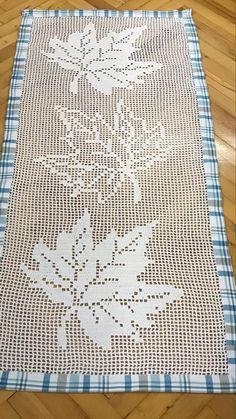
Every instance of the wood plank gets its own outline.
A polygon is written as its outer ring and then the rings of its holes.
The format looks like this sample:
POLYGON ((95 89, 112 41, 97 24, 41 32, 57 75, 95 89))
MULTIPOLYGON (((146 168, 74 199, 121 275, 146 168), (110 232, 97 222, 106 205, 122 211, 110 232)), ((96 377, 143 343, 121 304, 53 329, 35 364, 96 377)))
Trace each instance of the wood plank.
MULTIPOLYGON (((1 3, 1 5, 2 9, 8 11, 6 10, 15 9, 17 6, 22 9, 23 8, 22 5, 24 2, 21 0, 5 0, 5 1, 1 3)), ((29 2, 30 4, 32 3, 30 2, 29 2)))
MULTIPOLYGON (((208 13, 203 14, 205 13, 200 14, 196 9, 192 7, 193 13, 194 22, 198 25, 203 25, 209 28, 210 31, 214 31, 218 36, 222 36, 222 27, 220 23, 211 19, 208 13)), ((232 33, 224 32, 224 38, 226 42, 234 43, 234 36, 232 33)))
MULTIPOLYGON (((210 88, 214 88, 214 89, 219 91, 224 98, 229 99, 232 103, 233 104, 232 108, 232 112, 230 112, 231 116, 235 114, 235 93, 234 89, 225 81, 223 82, 216 76, 218 75, 213 75, 206 70, 205 72, 208 85, 210 88)), ((215 98, 213 96, 213 102, 215 98)))
POLYGON ((209 26, 206 24, 201 20, 196 20, 195 18, 195 22, 197 29, 198 34, 200 41, 204 41, 210 43, 211 46, 217 49, 222 52, 226 56, 235 59, 235 43, 226 39, 222 35, 222 31, 220 34, 218 33, 214 30, 214 26, 209 26))
POLYGON ((220 177, 220 183, 222 188, 222 192, 224 196, 234 203, 236 199, 236 195, 235 184, 226 178, 222 175, 220 177))
POLYGON ((0 64, 0 76, 4 75, 7 72, 9 75, 11 79, 11 76, 12 70, 14 58, 12 56, 8 58, 1 63, 0 64))
POLYGON ((220 417, 214 412, 212 410, 209 406, 205 406, 207 407, 204 407, 202 411, 196 416, 195 415, 195 419, 220 419, 220 417))
MULTIPOLYGON (((218 143, 217 146, 217 157, 219 165, 219 172, 221 177, 225 178, 231 182, 235 185, 236 176, 234 164, 229 162, 225 157, 222 152, 218 147, 218 143)), ((234 153, 232 153, 232 158, 234 155, 234 153)))
POLYGON ((236 9, 234 0, 224 0, 224 2, 221 1, 223 0, 207 0, 207 2, 211 4, 213 8, 220 7, 218 6, 222 7, 222 6, 230 12, 231 12, 231 16, 234 17, 236 16, 236 9))
POLYGON ((128 419, 157 419, 163 416, 169 409, 175 405, 180 397, 180 395, 176 393, 162 394, 158 394, 154 393, 150 394, 125 418, 128 419))
POLYGON ((22 10, 30 8, 38 9, 36 8, 44 9, 48 9, 51 5, 59 3, 55 0, 49 0, 45 1, 41 0, 25 0, 27 1, 22 1, 22 3, 16 7, 5 12, 0 14, 0 21, 4 23, 10 22, 13 19, 17 17, 15 16, 21 16, 21 10, 22 10))
POLYGON ((231 97, 233 101, 234 100, 235 92, 235 74, 228 69, 223 65, 216 62, 212 59, 211 59, 207 55, 203 56, 203 64, 205 73, 207 77, 218 83, 224 88, 228 89, 229 93, 229 97, 231 97))
POLYGON ((86 413, 90 419, 120 419, 121 415, 113 408, 106 397, 102 394, 71 394, 70 396, 82 409, 86 413))
POLYGON ((236 397, 233 395, 218 395, 218 397, 214 397, 209 403, 209 407, 216 413, 220 416, 221 419, 235 419, 236 407, 236 397))
POLYGON ((230 8, 231 0, 224 0, 226 1, 220 3, 220 0, 198 0, 198 3, 200 3, 208 8, 213 11, 216 12, 227 19, 232 22, 235 22, 235 9, 233 10, 231 4, 231 10, 230 8), (228 7, 225 6, 228 4, 228 7))
POLYGON ((95 9, 97 8, 90 3, 90 2, 83 0, 71 0, 69 1, 72 6, 76 9, 95 9))
POLYGON ((9 86, 7 86, 1 90, 0 91, 0 104, 4 104, 6 106, 7 101, 9 93, 9 86))
POLYGON ((224 28, 224 32, 225 36, 230 35, 233 39, 235 35, 235 25, 226 18, 211 9, 207 8, 206 6, 195 0, 186 0, 185 3, 186 4, 191 8, 202 16, 204 16, 209 22, 209 26, 211 26, 213 21, 214 26, 216 27, 220 27, 222 33, 222 28, 224 28))
POLYGON ((233 224, 236 224, 236 216, 235 207, 235 203, 229 199, 225 196, 223 196, 223 208, 224 216, 230 220, 233 224))
POLYGON ((217 105, 213 100, 211 103, 211 108, 213 116, 213 122, 215 134, 221 139, 232 147, 236 149, 235 133, 236 123, 234 117, 227 112, 224 107, 224 103, 221 104, 222 106, 217 105))
POLYGON ((0 28, 0 36, 1 38, 9 34, 13 31, 16 31, 18 33, 19 26, 21 21, 21 17, 20 15, 15 18, 11 20, 7 23, 2 25, 0 28))
POLYGON ((227 232, 228 239, 230 243, 236 246, 236 227, 231 221, 227 220, 225 220, 225 221, 227 232))
POLYGON ((18 413, 9 403, 5 401, 4 403, 0 405, 0 418, 3 419, 21 419, 19 414, 18 413))
POLYGON ((2 47, 0 50, 1 51, 0 58, 0 63, 1 63, 10 57, 14 57, 15 53, 16 42, 9 45, 5 46, 7 47, 2 47))
POLYGON ((151 0, 145 3, 139 7, 140 9, 149 10, 169 10, 178 9, 182 9, 182 2, 175 0, 169 1, 158 7, 156 6, 156 2, 155 0, 151 0))
POLYGON ((185 419, 190 419, 196 417, 212 398, 212 395, 206 394, 193 394, 195 395, 184 394, 175 402, 173 406, 171 406, 163 416, 163 419, 174 419, 178 418, 185 419))
POLYGON ((15 45, 18 38, 18 33, 17 31, 13 31, 15 32, 9 34, 5 36, 0 39, 0 50, 10 46, 13 44, 15 45))
MULTIPOLYGON (((155 10, 168 10, 169 7, 170 9, 170 0, 156 0, 153 4, 153 0, 149 1, 145 0, 129 0, 126 2, 121 6, 119 8, 123 10, 141 9, 146 10, 151 10, 151 6, 150 5, 151 1, 152 1, 152 9, 155 10)), ((176 4, 178 4, 175 0, 172 1, 173 7, 172 5, 172 10, 177 8, 176 4)), ((178 1, 179 6, 181 3, 178 1)))
POLYGON ((0 90, 5 89, 3 88, 8 88, 11 80, 11 76, 8 71, 6 72, 2 75, 1 74, 0 85, 0 90))
POLYGON ((41 393, 37 393, 36 396, 40 401, 47 409, 56 419, 88 419, 88 416, 86 414, 72 398, 67 394, 57 394, 53 393, 51 394, 41 393))
POLYGON ((207 77, 207 82, 209 94, 210 94, 212 103, 213 103, 220 107, 223 107, 226 112, 230 114, 234 118, 236 113, 235 107, 235 103, 233 98, 233 94, 232 93, 232 98, 230 97, 230 93, 228 89, 225 88, 218 83, 215 83, 211 78, 207 77))
POLYGON ((0 390, 0 405, 5 402, 8 398, 14 394, 14 391, 0 390))
POLYGON ((113 407, 122 417, 126 417, 133 409, 137 408, 137 404, 138 405, 147 397, 147 393, 128 393, 124 394, 118 393, 117 394, 113 394, 109 397, 109 401, 110 403, 113 407))
POLYGON ((55 416, 53 416, 43 403, 41 403, 37 396, 33 393, 26 393, 16 392, 9 400, 10 405, 17 411, 22 419, 55 419, 55 416))
POLYGON ((115 9, 115 7, 111 4, 110 3, 105 1, 106 0, 89 0, 89 3, 93 6, 98 9, 115 9))
POLYGON ((231 259, 231 261, 233 268, 234 274, 236 274, 236 248, 235 244, 233 247, 230 243, 229 246, 229 251, 231 259))

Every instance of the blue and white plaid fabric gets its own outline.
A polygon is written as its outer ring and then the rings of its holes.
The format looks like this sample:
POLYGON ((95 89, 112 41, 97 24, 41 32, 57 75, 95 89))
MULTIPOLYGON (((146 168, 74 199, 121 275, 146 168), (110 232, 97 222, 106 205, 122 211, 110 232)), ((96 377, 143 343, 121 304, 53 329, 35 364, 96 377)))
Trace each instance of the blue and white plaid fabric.
POLYGON ((236 349, 235 316, 236 312, 234 280, 230 260, 221 203, 221 197, 212 123, 211 119, 209 98, 202 66, 197 34, 191 15, 191 10, 158 12, 143 11, 73 10, 49 10, 41 11, 24 10, 16 52, 12 77, 5 130, 4 147, 0 167, 1 186, 0 191, 1 200, 0 233, 0 251, 2 249, 6 224, 6 216, 11 187, 14 161, 21 95, 23 84, 23 79, 32 24, 34 17, 68 16, 124 16, 135 17, 170 18, 181 19, 185 27, 193 71, 198 103, 202 137, 203 151, 203 157, 207 187, 212 239, 217 267, 220 280, 220 290, 222 299, 225 322, 226 338, 225 342, 228 353, 229 365, 229 375, 223 375, 131 375, 120 375, 102 376, 74 374, 67 375, 2 371, 0 375, 0 389, 18 390, 81 392, 106 392, 111 391, 121 392, 144 391, 171 392, 204 392, 211 393, 234 392, 236 388, 236 349))

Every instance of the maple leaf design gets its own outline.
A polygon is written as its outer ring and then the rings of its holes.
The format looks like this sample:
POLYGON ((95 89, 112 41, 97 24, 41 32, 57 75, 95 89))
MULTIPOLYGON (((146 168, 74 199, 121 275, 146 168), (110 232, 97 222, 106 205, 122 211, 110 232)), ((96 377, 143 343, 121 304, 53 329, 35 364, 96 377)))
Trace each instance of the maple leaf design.
POLYGON ((78 92, 78 81, 83 75, 93 87, 105 94, 110 94, 113 87, 133 88, 133 83, 143 83, 142 77, 160 69, 162 65, 154 61, 135 61, 130 56, 136 51, 135 42, 147 27, 145 26, 126 29, 120 32, 110 32, 104 37, 98 40, 96 30, 93 23, 89 23, 82 32, 77 32, 70 34, 66 43, 57 38, 50 39, 49 46, 54 52, 48 52, 42 51, 43 55, 47 56, 50 62, 55 62, 64 69, 73 71, 74 77, 70 85, 70 91, 75 94, 78 92))
POLYGON ((147 284, 137 278, 149 264, 154 262, 148 258, 148 243, 156 223, 136 227, 122 237, 118 237, 113 229, 105 239, 95 246, 92 237, 93 230, 90 225, 90 217, 87 211, 79 220, 70 233, 63 232, 58 235, 56 249, 50 249, 40 240, 33 248, 33 258, 38 264, 37 269, 29 269, 22 263, 21 268, 29 280, 30 288, 40 289, 54 303, 64 305, 66 313, 62 318, 58 331, 58 344, 62 349, 66 349, 68 340, 66 329, 67 322, 71 321, 71 315, 77 316, 82 328, 87 336, 95 343, 104 349, 109 350, 112 344, 112 337, 119 335, 128 336, 136 343, 141 342, 140 329, 150 327, 155 321, 147 316, 164 310, 167 305, 183 297, 183 291, 169 285, 147 284))
POLYGON ((165 162, 173 147, 167 143, 164 126, 158 121, 151 122, 152 126, 148 127, 145 119, 135 116, 133 111, 121 99, 117 105, 117 109, 110 120, 99 113, 91 117, 80 111, 57 107, 60 119, 66 128, 66 135, 61 139, 67 143, 68 151, 64 154, 54 154, 38 157, 33 160, 38 162, 58 177, 61 184, 70 189, 71 196, 75 197, 82 193, 95 193, 99 203, 104 203, 116 195, 124 182, 128 180, 133 188, 134 204, 141 200, 141 189, 139 183, 140 173, 151 168, 157 162, 165 162))

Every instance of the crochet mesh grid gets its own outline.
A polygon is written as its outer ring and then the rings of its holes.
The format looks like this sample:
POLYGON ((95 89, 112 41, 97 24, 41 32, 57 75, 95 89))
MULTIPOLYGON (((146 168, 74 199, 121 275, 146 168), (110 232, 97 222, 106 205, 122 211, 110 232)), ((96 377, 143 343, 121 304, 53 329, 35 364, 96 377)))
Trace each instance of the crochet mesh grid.
MULTIPOLYGON (((2 370, 37 372, 103 374, 154 374, 158 373, 225 374, 228 368, 224 342, 224 328, 218 278, 211 243, 197 104, 189 55, 184 29, 180 21, 175 19, 75 17, 34 18, 30 43, 22 99, 15 166, 2 262, 1 289, 2 322, 1 326, 2 370), (152 327, 141 330, 142 341, 136 344, 130 336, 113 336, 111 349, 107 351, 93 342, 81 327, 77 316, 71 315, 67 328, 69 342, 66 350, 58 346, 56 330, 65 311, 64 304, 55 304, 40 288, 32 289, 21 267, 23 263, 32 269, 36 264, 32 259, 34 246, 41 240, 51 249, 55 249, 58 235, 63 231, 70 232, 87 209, 89 211, 94 244, 100 244, 114 228, 118 237, 124 236, 137 226, 145 226, 150 223, 157 223, 147 247, 147 254, 150 262, 137 279, 147 284, 171 285, 183 291, 185 297, 168 305, 164 311, 148 315, 154 322, 152 327), (90 120, 96 115, 104 116, 107 125, 113 127, 118 102, 130 108, 134 114, 133 119, 145 121, 147 131, 160 121, 165 130, 164 146, 171 148, 165 159, 139 171, 137 176, 142 198, 135 203, 133 183, 126 177, 114 195, 105 201, 98 203, 98 194, 86 191, 73 195, 70 187, 63 185, 57 175, 36 160, 41 156, 68 155, 69 149, 66 140, 66 125, 61 121, 56 108, 61 106, 67 113, 76 111, 76 119, 83 123, 85 113, 90 120), (95 26, 99 40, 111 31, 120 32, 128 28, 148 26, 135 43, 137 49, 134 54, 136 61, 155 61, 162 64, 162 68, 145 76, 142 84, 133 84, 131 89, 114 87, 111 94, 105 95, 97 89, 83 76, 78 81, 78 94, 70 93, 71 72, 51 62, 40 52, 49 50, 49 42, 53 37, 66 41, 69 35, 84 29, 91 21, 95 26)), ((113 151, 122 154, 117 139, 117 131, 113 128, 113 151)), ((92 165, 90 148, 84 153, 80 147, 82 161, 92 165)), ((142 136, 138 127, 135 142, 142 145, 148 141, 148 135, 142 136)), ((74 142, 82 142, 84 137, 80 131, 71 130, 74 142)), ((108 138, 107 128, 99 124, 100 138, 108 138)), ((99 189, 107 188, 106 182, 100 182, 99 189)))

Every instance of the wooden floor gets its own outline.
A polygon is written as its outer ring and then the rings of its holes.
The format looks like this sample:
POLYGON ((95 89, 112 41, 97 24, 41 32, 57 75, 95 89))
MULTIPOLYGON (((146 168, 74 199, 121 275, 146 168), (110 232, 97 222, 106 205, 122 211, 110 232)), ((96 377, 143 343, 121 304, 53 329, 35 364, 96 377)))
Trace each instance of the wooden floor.
MULTIPOLYGON (((54 9, 91 9, 95 8, 163 10, 192 8, 195 21, 197 25, 206 76, 211 100, 214 123, 221 182, 223 195, 223 206, 232 258, 235 268, 236 262, 235 247, 236 243, 235 230, 236 221, 235 200, 235 184, 236 180, 235 169, 234 114, 235 110, 234 99, 234 84, 235 80, 234 67, 234 56, 235 4, 233 0, 185 0, 181 1, 153 0, 148 1, 142 0, 74 0, 64 1, 46 0, 0 0, 0 54, 1 58, 0 67, 1 79, 0 83, 1 129, 1 139, 3 131, 3 124, 14 53, 20 19, 20 11, 25 8, 54 9)), ((54 419, 119 419, 123 418, 132 419, 217 419, 236 419, 236 397, 232 395, 178 394, 149 394, 145 393, 123 394, 46 394, 13 392, 1 391, 0 396, 0 419, 54 419)))

